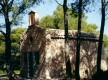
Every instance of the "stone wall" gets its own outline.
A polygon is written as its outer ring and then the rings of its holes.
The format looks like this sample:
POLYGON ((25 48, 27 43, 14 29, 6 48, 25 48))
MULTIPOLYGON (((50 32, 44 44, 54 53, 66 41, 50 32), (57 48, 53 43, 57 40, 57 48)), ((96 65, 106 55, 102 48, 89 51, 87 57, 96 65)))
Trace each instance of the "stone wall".
MULTIPOLYGON (((20 47, 21 53, 21 61, 22 69, 24 69, 24 53, 30 52, 34 52, 39 51, 39 56, 40 56, 39 60, 39 64, 35 71, 35 78, 50 79, 57 79, 62 78, 65 74, 65 70, 66 68, 65 63, 64 44, 64 39, 61 38, 64 38, 64 30, 56 29, 45 29, 41 28, 36 25, 31 25, 33 26, 29 26, 29 28, 22 34, 21 39, 21 43, 20 47), (60 37, 60 39, 52 39, 55 37, 60 37)), ((81 47, 80 68, 80 74, 81 78, 88 77, 92 74, 92 71, 96 69, 96 65, 97 49, 97 42, 91 41, 81 41, 81 47)), ((76 46, 76 40, 74 39, 68 41, 68 51, 70 56, 72 71, 73 73, 75 69, 75 64, 76 46)), ((107 69, 106 60, 104 55, 104 51, 103 50, 102 59, 102 69, 105 70, 107 69)), ((86 33, 82 32, 81 35, 82 36, 93 38, 97 38, 97 36, 95 34, 91 33, 86 33)), ((76 37, 77 31, 75 30, 69 30, 69 35, 72 37, 76 37)))

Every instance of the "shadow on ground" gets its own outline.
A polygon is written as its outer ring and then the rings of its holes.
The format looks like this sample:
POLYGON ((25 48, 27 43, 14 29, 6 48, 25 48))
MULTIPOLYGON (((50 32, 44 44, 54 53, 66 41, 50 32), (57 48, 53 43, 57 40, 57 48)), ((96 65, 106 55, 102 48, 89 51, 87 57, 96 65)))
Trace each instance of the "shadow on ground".
POLYGON ((92 78, 91 80, 108 80, 108 70, 106 71, 101 71, 100 73, 96 73, 92 78))

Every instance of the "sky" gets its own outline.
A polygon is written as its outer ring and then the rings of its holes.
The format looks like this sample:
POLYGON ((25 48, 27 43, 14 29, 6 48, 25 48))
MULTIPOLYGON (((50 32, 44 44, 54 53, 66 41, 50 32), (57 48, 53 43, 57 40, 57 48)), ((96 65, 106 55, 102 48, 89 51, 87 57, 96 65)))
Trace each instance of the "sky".
MULTIPOLYGON (((39 20, 44 16, 48 15, 52 15, 54 10, 55 10, 58 4, 54 1, 56 0, 46 0, 44 4, 42 2, 41 4, 34 7, 29 10, 37 11, 39 14, 39 20)), ((87 21, 88 23, 92 23, 97 25, 98 27, 98 31, 100 29, 101 19, 101 14, 99 10, 97 10, 90 13, 85 14, 88 16, 87 21)), ((106 20, 105 28, 104 33, 108 35, 108 27, 107 29, 108 25, 108 20, 106 20)), ((26 25, 24 24, 23 26, 28 26, 28 16, 26 13, 25 17, 27 17, 25 19, 26 25)), ((59 0, 57 1, 61 4, 63 4, 63 1, 62 3, 63 0, 59 0)), ((98 4, 97 9, 99 6, 98 4)), ((95 7, 95 6, 94 5, 94 7, 95 7)))

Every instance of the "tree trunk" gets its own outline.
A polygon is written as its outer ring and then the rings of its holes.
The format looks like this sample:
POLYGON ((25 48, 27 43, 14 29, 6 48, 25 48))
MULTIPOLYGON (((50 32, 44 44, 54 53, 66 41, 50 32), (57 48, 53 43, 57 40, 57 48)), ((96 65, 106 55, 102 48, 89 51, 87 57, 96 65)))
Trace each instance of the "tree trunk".
POLYGON ((79 7, 78 12, 78 27, 77 40, 77 45, 76 58, 75 70, 75 74, 76 80, 80 80, 79 68, 80 66, 79 67, 80 63, 80 41, 81 27, 81 23, 82 19, 81 21, 82 17, 82 0, 79 0, 79 5, 78 9, 79 7))
POLYGON ((11 54, 11 39, 10 35, 11 33, 11 29, 9 20, 8 11, 6 11, 4 17, 5 17, 6 29, 5 43, 5 52, 6 66, 6 70, 9 75, 7 76, 9 76, 9 80, 13 80, 12 77, 12 67, 11 54))
POLYGON ((101 25, 99 38, 98 49, 97 62, 97 72, 98 74, 101 70, 101 57, 102 51, 103 37, 104 32, 105 20, 105 0, 101 0, 101 7, 102 5, 101 11, 102 15, 101 13, 102 16, 101 21, 101 25))
POLYGON ((68 20, 67 7, 67 0, 64 0, 63 6, 64 16, 64 21, 65 35, 65 56, 66 70, 66 75, 71 78, 72 78, 71 67, 70 59, 68 49, 69 48, 68 45, 69 47, 68 42, 68 20))

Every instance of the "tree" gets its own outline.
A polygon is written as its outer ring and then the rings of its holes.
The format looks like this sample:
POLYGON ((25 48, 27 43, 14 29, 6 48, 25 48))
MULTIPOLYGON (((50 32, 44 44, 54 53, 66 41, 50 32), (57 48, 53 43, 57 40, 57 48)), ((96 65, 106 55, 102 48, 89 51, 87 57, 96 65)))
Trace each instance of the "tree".
POLYGON ((69 54, 67 47, 68 49, 68 19, 67 8, 68 10, 67 4, 67 0, 64 0, 63 6, 64 18, 64 24, 65 34, 64 32, 65 36, 65 56, 66 70, 67 77, 68 75, 70 79, 71 77, 72 79, 72 71, 71 73, 72 69, 71 71, 71 66, 69 54))
POLYGON ((63 26, 63 18, 64 16, 63 16, 63 9, 62 9, 62 6, 59 5, 59 6, 57 6, 56 10, 53 12, 53 15, 48 15, 42 18, 40 21, 40 26, 45 27, 45 28, 64 29, 64 26, 63 26), (50 24, 50 26, 48 26, 50 24), (48 21, 48 22, 47 22, 48 21), (47 24, 46 23, 47 23, 47 24))
POLYGON ((77 40, 77 45, 76 58, 75 71, 76 80, 80 80, 79 70, 80 58, 80 41, 81 29, 82 15, 82 0, 79 0, 78 11, 78 27, 77 40))
POLYGON ((40 24, 39 22, 40 26, 44 27, 45 28, 53 28, 53 19, 50 15, 46 15, 48 16, 43 17, 40 22, 40 24))
POLYGON ((99 37, 98 50, 97 63, 97 73, 100 73, 101 71, 101 56, 102 52, 103 40, 104 29, 105 23, 105 1, 107 0, 101 0, 101 14, 102 18, 101 16, 101 22, 100 33, 99 37))
MULTIPOLYGON (((76 0, 75 1, 75 2, 71 4, 72 10, 76 11, 77 13, 78 11, 78 27, 77 40, 77 45, 76 58, 75 71, 76 80, 80 80, 79 70, 80 60, 80 42, 81 28, 83 27, 82 25, 83 19, 82 21, 82 16, 84 11, 88 12, 89 10, 89 6, 88 8, 86 7, 90 5, 90 3, 94 2, 94 0, 90 1, 91 0, 78 0, 80 1, 76 0)), ((92 25, 91 24, 91 26, 92 26, 92 25)), ((95 28, 95 27, 94 26, 94 28, 95 28)), ((89 29, 90 29, 90 28, 89 27, 89 29)), ((88 29, 87 28, 87 30, 88 30, 88 29)))
POLYGON ((13 68, 13 69, 18 70, 20 70, 20 49, 19 51, 20 43, 20 38, 21 34, 25 31, 25 28, 15 28, 17 29, 13 29, 11 33, 11 43, 12 49, 11 50, 12 54, 11 52, 12 56, 12 59, 13 63, 12 61, 13 65, 12 64, 13 68))
MULTIPOLYGON (((20 43, 19 45, 20 41, 20 37, 23 32, 24 32, 25 28, 15 28, 17 29, 13 29, 11 33, 11 44, 12 48, 11 51, 12 57, 12 61, 13 65, 12 65, 14 70, 20 70, 20 54, 19 56, 20 52, 19 49, 20 43)), ((5 48, 5 42, 1 40, 0 41, 0 61, 1 65, 0 63, 0 69, 4 68, 3 67, 4 61, 5 60, 3 54, 4 56, 5 48)), ((1 33, 0 36, 3 40, 4 38, 2 34, 1 33)))
POLYGON ((6 66, 8 66, 7 73, 9 73, 9 80, 12 80, 12 64, 11 61, 12 63, 11 58, 11 36, 10 38, 11 32, 11 26, 15 24, 16 21, 17 23, 16 19, 17 20, 19 15, 23 13, 26 9, 31 7, 32 6, 36 3, 38 3, 42 0, 32 0, 34 1, 28 0, 19 0, 21 1, 17 0, 19 1, 11 0, 0 0, 0 12, 1 16, 5 17, 4 18, 6 31, 4 33, 0 28, 0 32, 4 35, 5 39, 5 52, 6 66), (11 73, 8 72, 10 72, 11 70, 11 73))
POLYGON ((25 31, 25 28, 15 28, 17 29, 13 29, 11 33, 11 42, 12 48, 11 52, 12 50, 12 55, 17 55, 17 52, 19 55, 19 51, 20 39, 21 34, 25 31))
POLYGON ((52 15, 53 19, 53 23, 55 28, 58 29, 62 29, 60 28, 64 29, 63 22, 63 20, 64 16, 62 6, 59 5, 55 11, 53 13, 53 17, 52 15))
MULTIPOLYGON (((58 5, 56 9, 53 13, 53 15, 47 15, 43 17, 40 21, 40 26, 44 27, 45 28, 50 28, 59 29, 57 28, 61 29, 64 29, 63 23, 64 25, 63 18, 64 18, 62 6, 58 5), (46 21, 48 21, 47 25, 46 22, 46 21), (51 26, 48 26, 49 25, 51 26)), ((67 12, 68 16, 68 29, 71 30, 77 30, 78 22, 77 23, 78 17, 78 13, 74 12, 73 14, 70 8, 70 11, 68 8, 67 12)), ((90 24, 86 22, 87 17, 84 13, 82 16, 82 25, 81 23, 82 27, 82 31, 86 32, 90 32, 97 33, 97 28, 98 28, 96 24, 90 24)))

